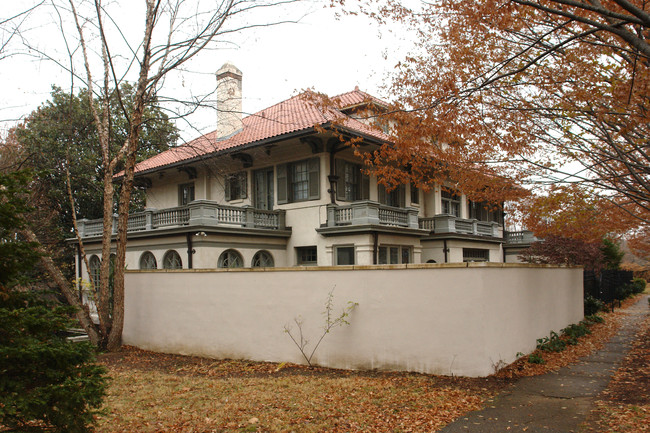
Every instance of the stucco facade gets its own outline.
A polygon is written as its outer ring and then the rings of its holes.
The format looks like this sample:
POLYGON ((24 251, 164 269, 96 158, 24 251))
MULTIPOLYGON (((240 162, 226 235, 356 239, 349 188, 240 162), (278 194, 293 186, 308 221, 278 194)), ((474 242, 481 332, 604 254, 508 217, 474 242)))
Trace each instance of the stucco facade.
MULTIPOLYGON (((414 263, 503 262, 506 257, 504 246, 503 213, 483 204, 471 204, 463 193, 447 185, 436 185, 425 191, 408 184, 398 186, 391 192, 365 171, 356 152, 372 152, 387 142, 388 136, 368 125, 367 115, 386 109, 386 104, 356 89, 333 99, 339 103, 335 109, 318 107, 304 95, 295 97, 246 118, 241 118, 241 71, 226 64, 217 75, 221 78, 219 95, 228 110, 219 111, 216 131, 142 162, 136 166, 136 182, 146 188, 146 209, 129 217, 126 269, 211 269, 223 267, 271 267, 399 264, 414 263), (355 150, 343 143, 340 137, 360 139, 355 150)), ((101 258, 101 221, 81 220, 80 227, 87 253, 96 264, 101 258)), ((87 270, 78 259, 78 278, 83 279, 96 278, 97 269, 87 270)))

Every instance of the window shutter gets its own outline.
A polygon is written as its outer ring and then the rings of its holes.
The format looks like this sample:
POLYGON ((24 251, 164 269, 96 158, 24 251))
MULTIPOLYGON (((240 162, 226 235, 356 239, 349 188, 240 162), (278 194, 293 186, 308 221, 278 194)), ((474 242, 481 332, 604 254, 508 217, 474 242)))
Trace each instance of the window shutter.
POLYGON ((410 183, 410 187, 411 203, 414 204, 419 204, 419 190, 416 185, 412 182, 410 183))
POLYGON ((336 174, 338 177, 336 195, 337 200, 345 200, 345 161, 340 159, 336 159, 336 174))
POLYGON ((320 195, 319 191, 320 189, 320 179, 319 174, 320 158, 313 158, 308 161, 309 180, 308 191, 309 199, 319 199, 320 195))
POLYGON ((284 204, 288 202, 288 169, 287 164, 281 164, 276 167, 277 175, 277 204, 284 204))
POLYGON ((384 185, 382 184, 378 184, 378 199, 379 203, 384 204, 386 204, 387 199, 386 194, 386 190, 384 185))
POLYGON ((240 196, 239 198, 243 199, 247 198, 247 174, 249 174, 245 171, 244 171, 239 174, 240 191, 240 196))
POLYGON ((399 207, 405 208, 405 186, 406 185, 402 184, 398 187, 398 199, 399 207))
POLYGON ((368 175, 362 172, 360 177, 361 179, 361 185, 360 192, 361 190, 361 195, 360 199, 363 200, 369 200, 370 196, 369 189, 370 191, 370 179, 368 175))
POLYGON ((228 175, 229 176, 225 176, 225 199, 226 201, 230 201, 232 199, 231 196, 231 188, 232 176, 228 175))

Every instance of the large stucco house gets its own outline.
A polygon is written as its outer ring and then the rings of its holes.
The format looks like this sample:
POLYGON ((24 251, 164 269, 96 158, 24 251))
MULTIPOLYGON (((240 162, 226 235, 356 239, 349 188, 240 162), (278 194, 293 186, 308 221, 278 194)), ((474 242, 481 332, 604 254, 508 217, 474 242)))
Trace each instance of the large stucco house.
MULTIPOLYGON (((217 72, 219 105, 216 130, 181 146, 170 149, 138 164, 136 168, 136 182, 146 187, 146 210, 130 216, 127 252, 127 269, 166 269, 189 268, 326 266, 478 261, 504 262, 508 257, 503 227, 503 213, 491 211, 482 203, 470 203, 463 194, 438 187, 426 192, 407 184, 389 192, 372 176, 364 175, 359 159, 340 137, 361 138, 360 151, 375 149, 389 139, 387 135, 369 126, 368 115, 387 109, 386 103, 357 89, 333 98, 337 107, 322 106, 304 95, 298 95, 242 119, 242 73, 231 64, 226 64, 217 72)), ((101 256, 101 221, 81 220, 80 229, 90 261, 91 273, 78 271, 81 278, 97 275, 101 256)))

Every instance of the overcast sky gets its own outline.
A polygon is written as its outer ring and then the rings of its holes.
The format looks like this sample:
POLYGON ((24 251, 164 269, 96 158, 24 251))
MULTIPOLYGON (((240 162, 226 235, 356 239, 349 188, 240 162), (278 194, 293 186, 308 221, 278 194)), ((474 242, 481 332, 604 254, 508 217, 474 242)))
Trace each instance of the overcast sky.
MULTIPOLYGON (((214 87, 216 70, 227 61, 234 63, 243 73, 243 108, 245 112, 253 113, 285 99, 304 89, 311 88, 332 95, 352 90, 355 86, 374 95, 390 99, 381 89, 387 75, 410 47, 407 35, 401 31, 390 31, 362 16, 344 16, 337 19, 335 10, 323 7, 324 1, 314 0, 287 7, 280 14, 283 19, 300 20, 295 24, 285 24, 251 30, 230 38, 230 46, 204 54, 188 67, 189 71, 168 80, 165 84, 167 94, 189 96, 214 87)), ((48 99, 53 84, 68 90, 70 86, 70 75, 52 61, 44 59, 33 51, 26 54, 23 49, 23 54, 6 58, 0 62, 0 118, 3 133, 48 99)), ((51 7, 33 13, 22 27, 30 43, 49 53, 54 53, 61 62, 66 61, 65 45, 57 24, 58 17, 51 7)), ((188 122, 181 121, 177 123, 185 140, 193 139, 200 132, 209 132, 215 128, 213 119, 217 117, 213 110, 203 110, 190 117, 188 122)), ((140 33, 142 15, 138 9, 143 2, 128 0, 112 1, 113 7, 119 6, 120 27, 140 33)), ((2 17, 10 16, 14 11, 23 10, 35 1, 24 0, 3 5, 2 17)), ((269 16, 268 20, 277 20, 279 16, 269 16)), ((74 84, 78 88, 83 84, 78 81, 74 84)))

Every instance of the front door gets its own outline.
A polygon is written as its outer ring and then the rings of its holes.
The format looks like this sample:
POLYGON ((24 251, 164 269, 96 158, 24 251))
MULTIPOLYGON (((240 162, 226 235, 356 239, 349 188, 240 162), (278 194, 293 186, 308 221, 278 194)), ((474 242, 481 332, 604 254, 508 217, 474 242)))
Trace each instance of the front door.
POLYGON ((260 209, 271 210, 273 209, 274 199, 274 172, 272 167, 270 168, 258 170, 254 172, 254 193, 255 207, 260 209))

